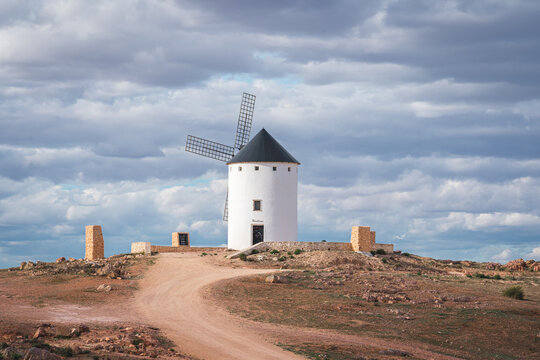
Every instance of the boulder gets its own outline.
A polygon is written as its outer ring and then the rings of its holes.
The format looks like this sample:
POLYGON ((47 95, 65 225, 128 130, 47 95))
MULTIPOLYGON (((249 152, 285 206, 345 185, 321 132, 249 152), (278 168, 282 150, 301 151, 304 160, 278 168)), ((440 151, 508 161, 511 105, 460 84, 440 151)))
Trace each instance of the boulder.
POLYGON ((58 264, 66 261, 65 257, 59 257, 61 258, 57 258, 55 262, 58 264))
POLYGON ((38 338, 47 336, 47 333, 45 329, 45 326, 40 326, 35 332, 33 336, 33 339, 38 339, 38 338))
POLYGON ((58 356, 48 351, 49 350, 33 347, 26 352, 26 353, 24 357, 24 360, 55 360, 60 359, 62 358, 58 356))
POLYGON ((505 266, 506 269, 512 271, 524 271, 527 267, 527 266, 526 262, 522 259, 515 259, 517 260, 513 260, 507 263, 505 266))
POLYGON ((25 267, 27 263, 24 261, 20 263, 20 270, 23 270, 25 267))
POLYGON ((270 283, 286 283, 287 281, 287 279, 281 276, 274 275, 270 275, 265 278, 265 282, 270 283))
POLYGON ((101 284, 101 285, 97 287, 97 291, 108 292, 110 292, 112 290, 112 286, 107 284, 101 284))
POLYGON ((2 358, 5 359, 10 359, 17 358, 21 356, 19 352, 14 347, 10 346, 9 346, 4 349, 0 350, 0 355, 2 355, 2 358))

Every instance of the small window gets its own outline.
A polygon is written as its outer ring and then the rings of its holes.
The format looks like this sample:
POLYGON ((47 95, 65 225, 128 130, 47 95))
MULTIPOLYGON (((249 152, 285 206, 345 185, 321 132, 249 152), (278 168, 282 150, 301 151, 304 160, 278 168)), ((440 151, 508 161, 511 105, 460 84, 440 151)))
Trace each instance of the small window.
POLYGON ((253 200, 253 210, 256 211, 261 211, 261 200, 253 200))
POLYGON ((291 171, 291 167, 288 167, 288 172, 290 172, 291 171))
POLYGON ((273 171, 277 171, 277 167, 274 166, 273 169, 273 171))
POLYGON ((240 165, 238 168, 239 171, 242 171, 242 167, 240 165))
POLYGON ((255 166, 255 171, 258 171, 259 170, 259 166, 255 166))

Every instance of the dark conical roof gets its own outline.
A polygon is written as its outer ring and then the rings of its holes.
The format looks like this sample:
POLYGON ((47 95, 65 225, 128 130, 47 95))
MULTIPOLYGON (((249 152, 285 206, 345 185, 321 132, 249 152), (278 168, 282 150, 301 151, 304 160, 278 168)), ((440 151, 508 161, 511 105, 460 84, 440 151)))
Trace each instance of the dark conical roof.
POLYGON ((239 151, 227 164, 246 162, 283 162, 301 164, 281 145, 263 128, 260 132, 239 151))

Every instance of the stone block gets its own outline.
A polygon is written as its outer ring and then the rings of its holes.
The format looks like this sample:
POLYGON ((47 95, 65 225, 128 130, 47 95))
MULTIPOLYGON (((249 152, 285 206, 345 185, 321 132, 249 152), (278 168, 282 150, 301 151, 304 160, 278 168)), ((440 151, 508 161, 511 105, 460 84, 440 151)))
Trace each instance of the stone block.
POLYGON ((190 244, 189 237, 189 233, 187 232, 173 232, 172 235, 172 245, 173 247, 184 246, 189 246, 190 244))
POLYGON ((104 258, 104 243, 101 226, 97 225, 86 226, 86 238, 85 255, 85 259, 89 260, 93 260, 100 259, 104 258))
MULTIPOLYGON (((371 251, 372 245, 372 237, 370 227, 357 226, 353 226, 351 233, 351 244, 354 251, 360 251, 367 252, 371 251)), ((374 239, 374 234, 373 237, 374 239)))
POLYGON ((131 245, 131 252, 132 254, 137 253, 143 253, 146 255, 150 255, 151 253, 151 242, 132 242, 131 245))

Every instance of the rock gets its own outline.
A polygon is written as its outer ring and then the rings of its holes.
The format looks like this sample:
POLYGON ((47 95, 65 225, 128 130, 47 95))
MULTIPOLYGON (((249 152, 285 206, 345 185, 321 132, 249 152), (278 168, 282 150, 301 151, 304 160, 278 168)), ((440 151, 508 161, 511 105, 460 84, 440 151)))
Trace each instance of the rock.
POLYGON ((110 292, 112 289, 111 285, 105 284, 101 284, 101 285, 97 287, 97 291, 108 292, 110 292))
POLYGON ((57 258, 55 262, 58 264, 66 261, 65 257, 59 257, 61 258, 57 258))
POLYGON ((20 263, 20 270, 23 270, 25 267, 27 263, 24 261, 20 263))
POLYGON ((0 355, 2 355, 2 358, 5 359, 9 359, 18 358, 21 356, 19 352, 13 347, 11 346, 9 346, 4 349, 0 351, 0 355))
POLYGON ((45 326, 40 326, 36 331, 33 336, 33 339, 38 339, 38 338, 47 336, 47 333, 45 329, 45 326))
POLYGON ((286 283, 288 282, 286 278, 281 276, 274 275, 270 275, 265 278, 265 282, 270 283, 286 283))
POLYGON ((78 330, 80 333, 89 332, 90 330, 88 326, 84 324, 81 324, 78 326, 78 330))
POLYGON ((62 358, 58 356, 54 354, 53 354, 47 350, 34 347, 31 347, 26 353, 24 357, 24 360, 55 360, 60 359, 62 358))
POLYGON ((490 262, 486 264, 485 267, 488 270, 499 270, 501 268, 501 264, 497 263, 490 262))
POLYGON ((76 259, 71 257, 67 260, 70 262, 75 262, 76 260, 76 259))
POLYGON ((518 259, 508 262, 505 266, 505 267, 507 270, 516 271, 524 271, 527 267, 527 266, 526 262, 522 259, 518 259))
POLYGON ((78 328, 72 328, 70 332, 70 336, 72 337, 76 337, 80 336, 80 332, 79 332, 78 328))

